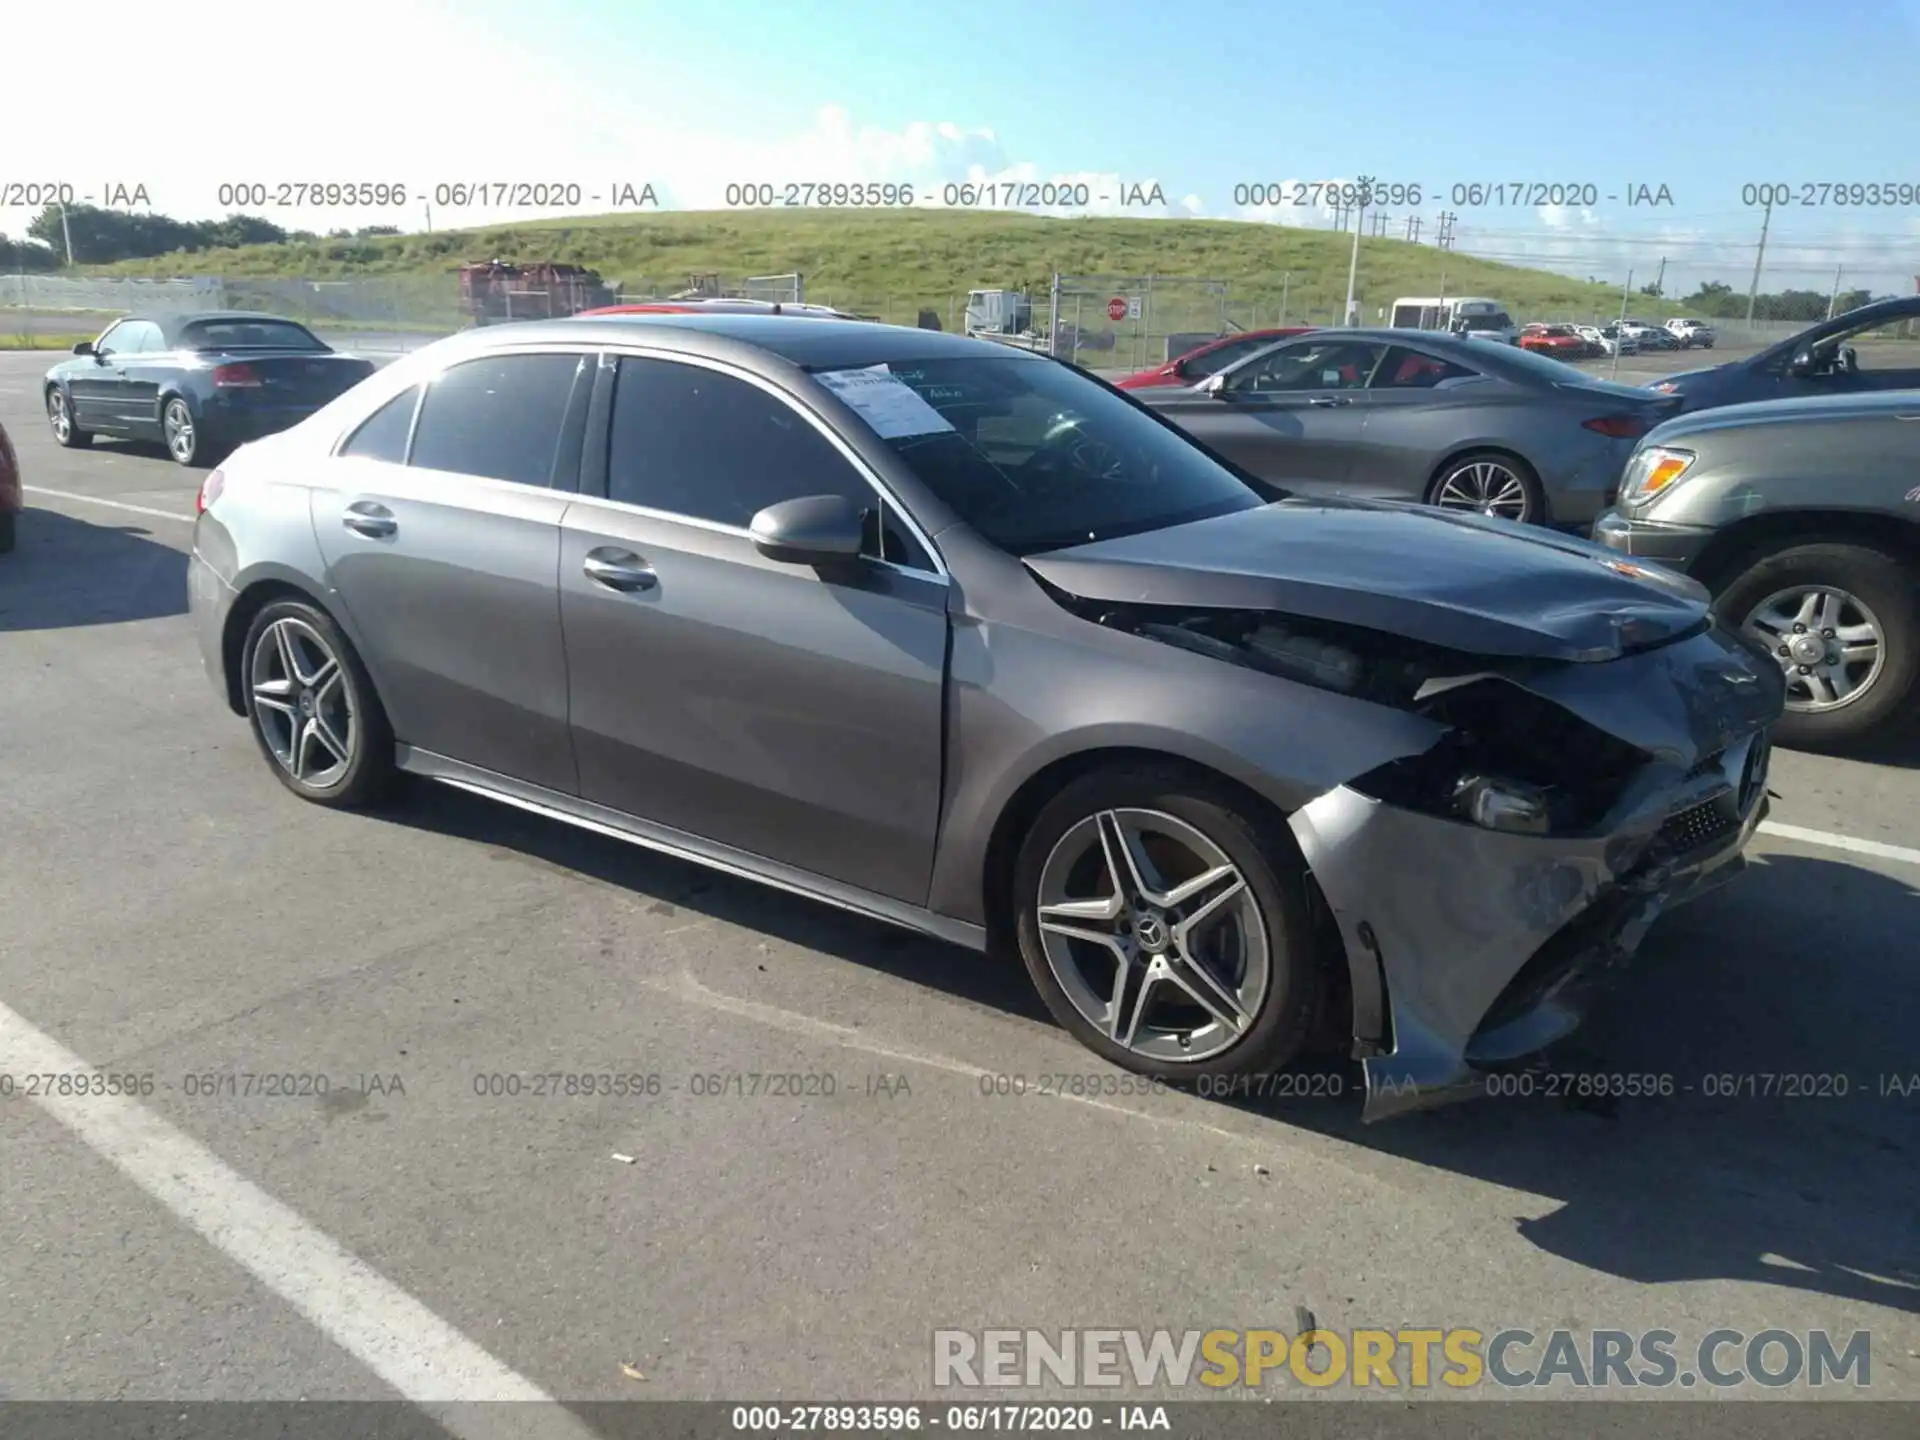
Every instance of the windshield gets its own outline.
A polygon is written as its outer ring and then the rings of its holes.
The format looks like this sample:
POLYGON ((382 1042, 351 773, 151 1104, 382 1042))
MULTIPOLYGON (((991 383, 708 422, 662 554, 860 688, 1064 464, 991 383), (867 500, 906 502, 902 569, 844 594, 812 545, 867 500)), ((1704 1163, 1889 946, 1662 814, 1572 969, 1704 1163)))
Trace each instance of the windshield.
POLYGON ((197 322, 184 327, 181 333, 180 348, 199 351, 227 351, 243 349, 286 349, 324 351, 329 349, 305 328, 293 322, 276 320, 222 320, 197 322))
POLYGON ((1261 505, 1263 501, 1228 470, 1174 429, 1066 365, 1015 357, 984 356, 884 364, 864 369, 817 372, 817 378, 853 408, 937 496, 983 536, 1012 554, 1023 555, 1172 526, 1261 505))

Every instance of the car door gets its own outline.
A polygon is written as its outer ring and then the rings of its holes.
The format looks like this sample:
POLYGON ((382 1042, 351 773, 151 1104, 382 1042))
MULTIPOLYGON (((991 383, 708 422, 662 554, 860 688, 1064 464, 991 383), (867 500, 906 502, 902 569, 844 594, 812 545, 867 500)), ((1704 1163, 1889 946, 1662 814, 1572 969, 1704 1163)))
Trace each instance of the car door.
POLYGON ((1362 435, 1354 453, 1354 463, 1340 487, 1342 492, 1368 498, 1423 499, 1435 469, 1461 433, 1471 433, 1475 427, 1461 420, 1461 412, 1484 398, 1495 386, 1466 364, 1433 351, 1412 346, 1392 346, 1374 371, 1362 435))
POLYGON ((628 355, 607 364, 596 409, 607 413, 606 436, 588 447, 581 494, 561 524, 560 596, 581 796, 648 822, 897 899, 923 904, 928 892, 941 793, 948 584, 939 562, 823 421, 764 379, 702 360, 628 355), (756 511, 782 500, 823 493, 845 494, 871 515, 872 554, 833 573, 763 557, 746 529, 756 511))
POLYGON ((567 724, 567 688, 556 581, 560 522, 576 485, 594 358, 590 350, 562 348, 497 353, 456 363, 382 407, 349 436, 326 468, 330 483, 312 490, 312 516, 331 586, 348 615, 399 742, 566 794, 577 788, 567 724))
POLYGON ((168 353, 164 333, 160 325, 151 321, 128 322, 132 333, 120 362, 120 377, 115 396, 119 426, 130 434, 153 436, 161 434, 158 399, 162 379, 173 357, 168 353))
POLYGON ((83 430, 118 434, 122 427, 120 420, 124 407, 120 394, 126 360, 138 344, 140 320, 122 320, 109 327, 95 343, 93 356, 83 359, 76 372, 69 377, 67 387, 76 424, 83 430))
POLYGON ((1368 403, 1367 381, 1388 347, 1384 342, 1321 336, 1272 348, 1226 371, 1221 391, 1194 406, 1193 432, 1242 467, 1279 486, 1308 493, 1338 491, 1347 478, 1365 426, 1368 403))

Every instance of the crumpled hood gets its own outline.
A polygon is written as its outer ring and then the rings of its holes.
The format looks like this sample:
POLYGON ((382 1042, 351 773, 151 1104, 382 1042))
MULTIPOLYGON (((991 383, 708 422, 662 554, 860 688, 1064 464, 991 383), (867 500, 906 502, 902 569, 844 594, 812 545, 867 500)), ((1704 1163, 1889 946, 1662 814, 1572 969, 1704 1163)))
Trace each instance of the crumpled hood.
POLYGON ((1479 656, 1594 663, 1663 644, 1698 629, 1709 619, 1708 593, 1693 580, 1656 566, 1624 560, 1602 546, 1513 522, 1397 502, 1292 498, 1270 505, 1162 530, 1027 557, 1025 564, 1044 581, 1072 595, 1101 602, 1271 611, 1363 627, 1479 656))

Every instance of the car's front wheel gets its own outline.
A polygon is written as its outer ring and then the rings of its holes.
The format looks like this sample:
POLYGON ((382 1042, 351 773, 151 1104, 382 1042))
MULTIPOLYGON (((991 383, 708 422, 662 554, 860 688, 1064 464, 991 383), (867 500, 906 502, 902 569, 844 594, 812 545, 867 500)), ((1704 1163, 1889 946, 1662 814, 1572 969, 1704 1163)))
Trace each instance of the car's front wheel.
POLYGON ((93 433, 79 429, 67 393, 56 386, 47 391, 46 406, 50 428, 57 444, 65 448, 87 448, 93 443, 93 433))
POLYGON ((394 744, 390 727, 371 680, 350 642, 327 613, 304 601, 288 600, 267 603, 252 620, 242 650, 244 704, 254 735, 279 780, 301 798, 337 809, 369 805, 385 795, 394 773, 394 744))
POLYGON ((1176 769, 1140 768, 1103 770, 1071 782, 1040 811, 1013 868, 1018 945, 1032 980, 1054 1017, 1089 1048, 1127 1069, 1172 1081, 1271 1073, 1297 1057, 1314 1028, 1325 987, 1324 957, 1317 951, 1307 903, 1305 866, 1283 826, 1223 788, 1176 769))
POLYGON ((1786 712, 1774 729, 1781 743, 1812 749, 1844 750, 1876 742, 1900 727, 1920 720, 1920 582, 1912 567, 1892 554, 1852 543, 1818 542, 1791 546, 1757 558, 1724 587, 1715 605, 1722 618, 1765 644, 1781 666, 1787 683, 1786 712))

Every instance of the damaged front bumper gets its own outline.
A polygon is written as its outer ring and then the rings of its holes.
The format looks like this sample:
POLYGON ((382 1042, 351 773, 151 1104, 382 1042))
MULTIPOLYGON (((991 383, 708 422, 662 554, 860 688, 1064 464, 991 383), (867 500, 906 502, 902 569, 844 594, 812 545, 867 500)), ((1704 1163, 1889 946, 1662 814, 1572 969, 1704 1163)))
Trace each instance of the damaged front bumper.
POLYGON ((1747 843, 1766 812, 1767 734, 1762 728, 1682 769, 1670 765, 1666 783, 1638 788, 1601 834, 1567 838, 1506 832, 1404 809, 1341 785, 1295 812, 1291 826, 1338 927, 1353 984, 1354 1052, 1364 1065, 1367 1095, 1362 1118, 1368 1122, 1482 1093, 1487 1075, 1534 1054, 1576 1029, 1595 982, 1632 956, 1655 917, 1740 873, 1747 843))

